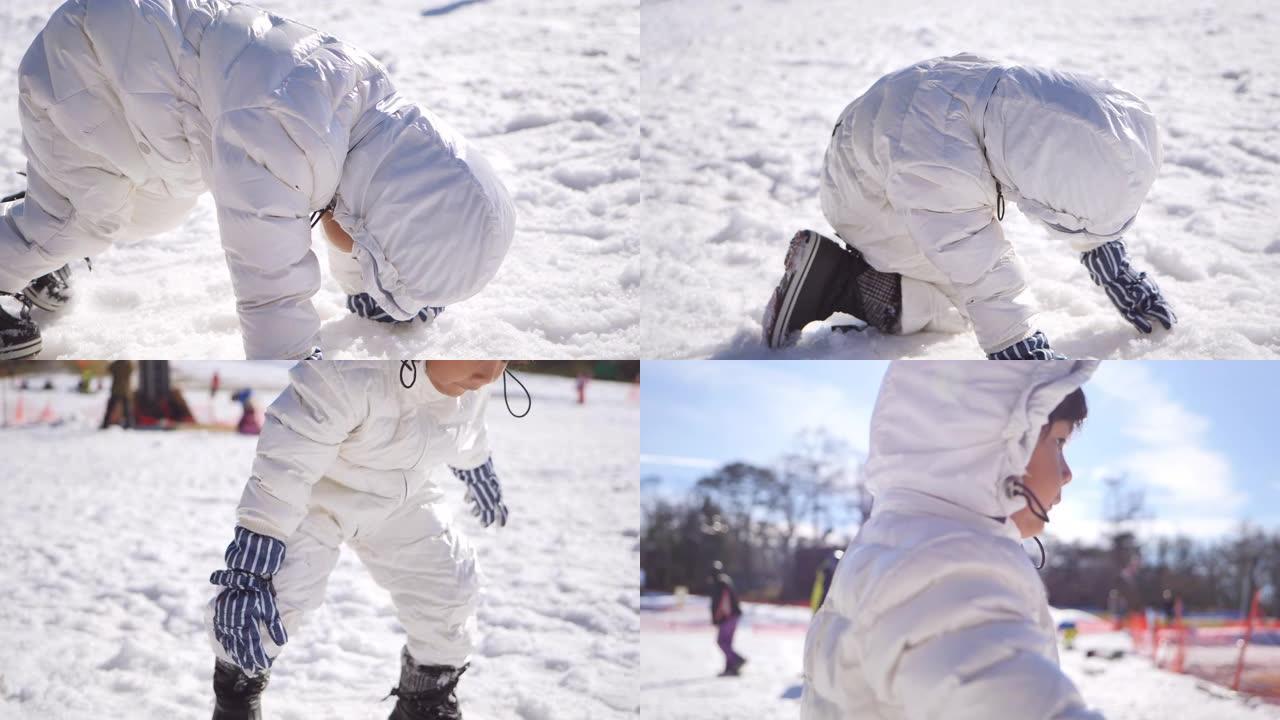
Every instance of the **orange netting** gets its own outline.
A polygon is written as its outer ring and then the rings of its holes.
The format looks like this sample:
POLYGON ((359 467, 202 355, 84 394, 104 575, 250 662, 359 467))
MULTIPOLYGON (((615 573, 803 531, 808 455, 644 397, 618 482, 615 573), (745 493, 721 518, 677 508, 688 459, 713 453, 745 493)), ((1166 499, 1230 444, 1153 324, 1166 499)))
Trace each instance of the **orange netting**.
POLYGON ((1136 613, 1128 619, 1128 629, 1133 639, 1135 651, 1148 656, 1159 666, 1174 672, 1189 674, 1242 693, 1256 696, 1270 703, 1280 704, 1280 619, 1264 617, 1260 611, 1260 593, 1255 593, 1248 616, 1241 620, 1230 620, 1219 623, 1188 623, 1183 620, 1179 601, 1173 623, 1161 622, 1149 624, 1145 615, 1136 613))

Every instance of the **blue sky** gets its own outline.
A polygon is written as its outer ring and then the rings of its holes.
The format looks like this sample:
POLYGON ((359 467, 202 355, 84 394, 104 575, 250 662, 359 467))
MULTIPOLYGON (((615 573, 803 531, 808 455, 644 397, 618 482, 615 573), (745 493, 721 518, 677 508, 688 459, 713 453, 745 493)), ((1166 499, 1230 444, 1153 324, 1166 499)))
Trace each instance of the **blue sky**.
MULTIPOLYGON (((1211 539, 1233 531, 1242 519, 1280 531, 1280 474, 1276 461, 1276 446, 1280 444, 1280 363, 1213 361, 1105 361, 1085 388, 1090 404, 1090 420, 1067 448, 1075 479, 1054 512, 1051 533, 1062 538, 1096 538, 1102 533, 1103 477, 1126 472, 1132 486, 1144 487, 1152 519, 1141 524, 1141 535, 1180 532, 1211 539)), ((866 361, 645 361, 643 365, 641 475, 662 477, 657 492, 678 494, 708 471, 734 459, 770 465, 786 450, 799 430, 820 425, 865 451, 871 411, 887 363, 866 361)))

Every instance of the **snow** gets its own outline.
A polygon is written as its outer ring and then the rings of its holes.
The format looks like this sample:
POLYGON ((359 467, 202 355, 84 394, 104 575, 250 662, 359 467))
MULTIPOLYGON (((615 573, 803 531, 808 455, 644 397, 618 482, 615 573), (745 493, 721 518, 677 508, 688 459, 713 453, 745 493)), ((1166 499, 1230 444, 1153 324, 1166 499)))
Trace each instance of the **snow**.
MULTIPOLYGON (((750 660, 739 678, 716 677, 724 663, 709 621, 708 599, 691 595, 681 607, 669 596, 647 597, 641 605, 641 714, 657 720, 726 720, 745 717, 794 718, 799 716, 804 639, 810 617, 809 608, 743 603, 744 614, 735 639, 735 649, 750 660)), ((1129 654, 1116 661, 1084 657, 1088 647, 1129 649, 1127 635, 1107 633, 1098 635, 1081 635, 1076 650, 1062 651, 1061 664, 1088 703, 1110 720, 1280 720, 1280 708, 1248 704, 1199 687, 1194 678, 1161 671, 1146 660, 1129 654)), ((1055 616, 1084 618, 1088 615, 1055 611, 1055 616)))
MULTIPOLYGON (((496 278, 479 294, 450 308, 429 326, 392 327, 358 318, 345 309, 345 296, 328 272, 324 240, 317 229, 312 243, 322 266, 323 286, 314 301, 323 323, 321 334, 325 357, 513 357, 567 358, 640 357, 636 215, 645 187, 632 157, 636 123, 635 96, 639 78, 638 15, 635 4, 611 0, 515 2, 381 0, 370 4, 261 0, 252 4, 325 30, 371 53, 387 66, 400 92, 449 122, 493 160, 516 201, 518 219, 514 244, 496 278)), ((35 311, 44 336, 43 358, 243 358, 234 298, 220 245, 213 202, 206 194, 181 227, 159 236, 114 247, 94 260, 92 273, 80 262, 74 264, 76 301, 56 315, 35 311)), ((16 101, 18 63, 58 0, 0 3, 0 92, 6 100, 0 119, 0 197, 23 187, 23 179, 13 173, 25 167, 16 101)))
MULTIPOLYGON (((210 716, 212 657, 202 625, 204 608, 213 591, 207 575, 219 567, 234 524, 234 510, 253 457, 255 439, 217 431, 95 431, 106 395, 86 396, 59 390, 28 394, 28 406, 48 398, 63 424, 0 430, 0 456, 5 457, 0 514, 0 638, 0 717, 21 719, 122 717, 176 720, 210 716)), ((463 487, 448 481, 460 525, 477 548, 486 586, 478 621, 483 640, 457 691, 468 718, 634 718, 638 667, 638 406, 629 385, 592 382, 585 407, 575 404, 573 380, 522 374, 535 399, 531 415, 520 421, 509 416, 497 390, 488 415, 497 464, 513 517, 507 528, 483 530, 462 509, 463 487)), ((385 718, 394 703, 381 701, 397 681, 402 636, 387 594, 375 585, 353 554, 345 551, 327 586, 326 604, 294 635, 277 661, 263 702, 268 718, 385 718)), ((71 375, 55 377, 59 389, 74 384, 71 375)))
POLYGON ((698 3, 646 1, 641 9, 644 56, 643 157, 652 188, 642 221, 644 264, 644 346, 646 357, 981 358, 972 333, 892 337, 873 332, 840 334, 812 325, 794 349, 771 353, 760 341, 760 316, 782 270, 787 243, 795 231, 805 227, 831 234, 817 200, 818 175, 833 123, 843 108, 883 74, 926 58, 966 52, 1102 76, 1147 100, 1161 123, 1166 162, 1127 242, 1136 264, 1156 278, 1181 318, 1175 330, 1144 337, 1121 319, 1072 254, 1010 206, 1002 228, 1028 265, 1041 316, 1040 325, 1058 350, 1072 356, 1119 358, 1276 358, 1280 346, 1272 299, 1280 289, 1280 153, 1280 130, 1273 119, 1280 108, 1280 46, 1274 44, 1275 4, 1259 2, 1220 3, 1089 0, 1064 4, 979 1, 959 5, 941 0, 908 3, 752 2, 714 0, 698 3))

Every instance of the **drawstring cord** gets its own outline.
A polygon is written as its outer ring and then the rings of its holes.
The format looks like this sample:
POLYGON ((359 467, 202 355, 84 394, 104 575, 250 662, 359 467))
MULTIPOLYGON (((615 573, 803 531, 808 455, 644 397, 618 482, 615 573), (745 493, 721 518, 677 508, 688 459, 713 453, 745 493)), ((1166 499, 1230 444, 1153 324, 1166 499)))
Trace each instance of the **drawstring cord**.
POLYGON ((1047 561, 1047 557, 1043 543, 1039 540, 1038 536, 1033 536, 1033 540, 1036 542, 1040 552, 1040 562, 1035 566, 1037 570, 1042 569, 1045 567, 1047 561))
POLYGON ((996 181, 997 195, 996 213, 998 221, 1002 221, 1005 213, 1005 204, 1001 186, 998 180, 996 181))
POLYGON ((508 369, 504 369, 503 382, 504 401, 509 412, 514 418, 522 418, 529 414, 531 410, 532 401, 530 393, 520 380, 508 369), (510 376, 521 388, 525 392, 527 400, 527 406, 525 411, 521 414, 516 414, 511 408, 507 391, 507 376, 510 376))
MULTIPOLYGON (((516 418, 522 418, 528 415, 531 410, 532 404, 531 394, 518 377, 508 369, 504 368, 503 377, 503 384, 504 402, 510 414, 516 418), (517 414, 512 410, 509 399, 507 381, 508 376, 518 384, 525 394, 527 399, 526 409, 523 413, 517 414)), ((401 360, 399 381, 405 389, 411 389, 417 380, 417 369, 416 362, 412 360, 401 360), (410 380, 406 383, 405 376, 406 369, 411 372, 410 380)))
MULTIPOLYGON (((1045 507, 1035 494, 1025 484, 1014 478, 1009 478, 1007 482, 1009 487, 1006 491, 1010 497, 1021 496, 1027 499, 1027 506, 1030 512, 1037 518, 1046 523, 1050 521, 1045 507)), ((1039 548, 1041 557, 1040 562, 1035 569, 1043 569, 1048 560, 1043 544, 1037 536, 1032 536, 1039 548)))
POLYGON ((317 225, 325 212, 332 212, 336 205, 336 196, 326 207, 311 214, 310 223, 310 227, 313 228, 317 225))
POLYGON ((416 382, 417 378, 417 369, 415 361, 411 360, 402 360, 400 370, 400 382, 405 389, 411 389, 416 382), (412 370, 412 379, 406 384, 404 378, 406 369, 412 370))

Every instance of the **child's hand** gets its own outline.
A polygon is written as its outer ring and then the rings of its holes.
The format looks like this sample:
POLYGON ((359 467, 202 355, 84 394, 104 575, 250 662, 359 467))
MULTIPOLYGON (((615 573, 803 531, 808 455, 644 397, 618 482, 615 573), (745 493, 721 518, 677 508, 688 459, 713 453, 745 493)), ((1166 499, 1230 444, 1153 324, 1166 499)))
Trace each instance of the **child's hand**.
POLYGON ((990 360, 1063 360, 1067 358, 1053 350, 1049 345, 1047 338, 1042 332, 1038 331, 1031 336, 987 356, 990 360))
POLYGON ((473 513, 485 528, 496 522, 503 528, 508 520, 508 510, 502 499, 502 491, 490 458, 483 465, 466 471, 451 467, 453 474, 467 485, 466 500, 473 505, 473 513))
POLYGON ((1143 272, 1136 272, 1128 262, 1125 245, 1121 240, 1114 240, 1083 254, 1081 260, 1095 283, 1103 288, 1121 315, 1143 333, 1152 333, 1154 320, 1169 330, 1177 321, 1176 316, 1162 295, 1156 283, 1143 272))
POLYGON ((260 623, 265 625, 268 633, 277 646, 287 643, 287 635, 277 608, 271 578, 283 563, 286 546, 280 541, 237 526, 234 540, 225 552, 229 569, 216 571, 210 577, 211 583, 225 587, 215 601, 214 634, 231 660, 248 675, 256 675, 268 669, 272 662, 262 645, 260 623))

